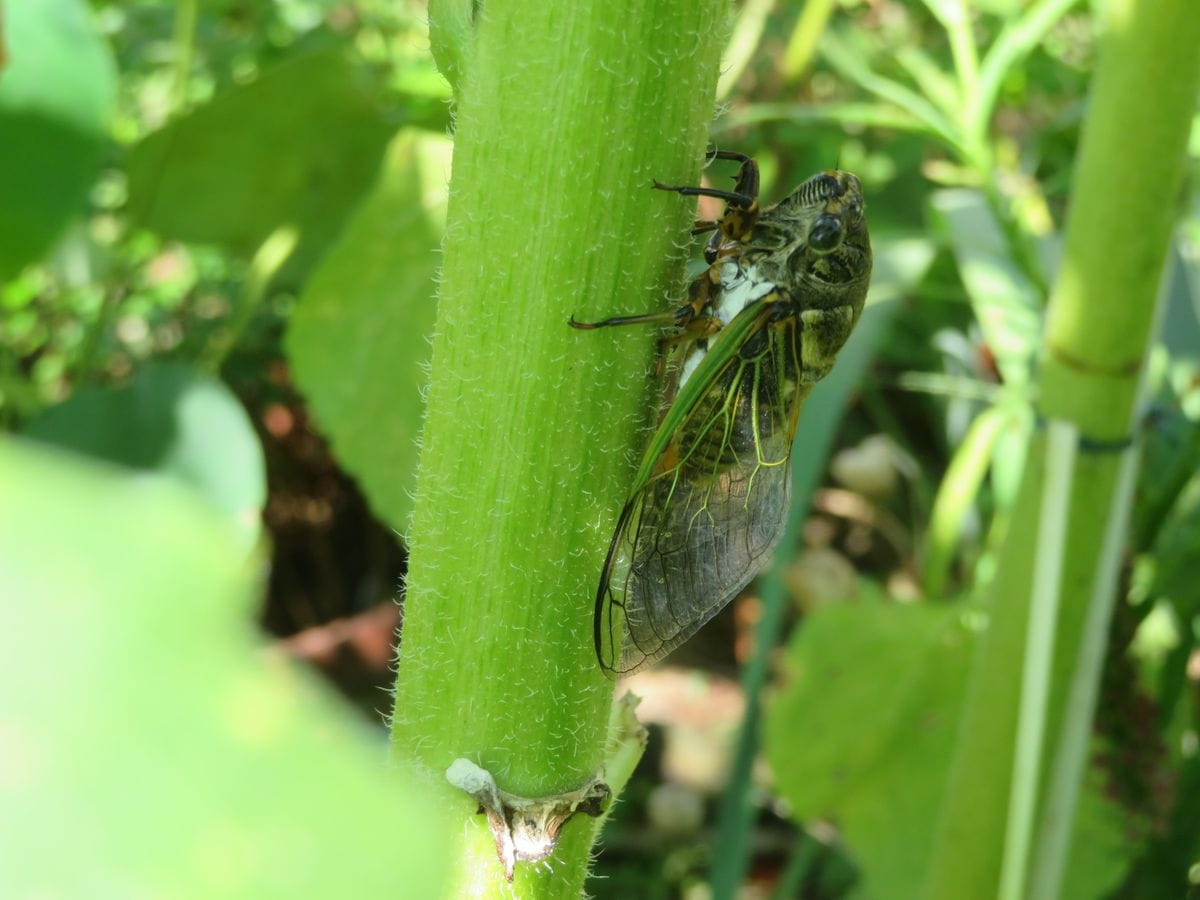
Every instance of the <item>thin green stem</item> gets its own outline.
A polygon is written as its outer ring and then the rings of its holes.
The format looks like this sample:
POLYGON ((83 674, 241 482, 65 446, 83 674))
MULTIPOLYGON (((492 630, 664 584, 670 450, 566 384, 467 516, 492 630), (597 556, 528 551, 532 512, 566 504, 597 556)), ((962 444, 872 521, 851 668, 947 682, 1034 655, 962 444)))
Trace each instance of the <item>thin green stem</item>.
POLYGON ((826 850, 825 846, 805 830, 799 834, 783 870, 771 895, 771 900, 789 900, 801 895, 802 885, 811 872, 818 858, 820 852, 826 850))
POLYGON ((820 37, 824 32, 835 5, 835 0, 806 0, 787 44, 781 68, 785 82, 794 83, 808 70, 812 63, 820 37))
POLYGON ((723 116, 712 125, 713 134, 727 133, 747 126, 776 121, 793 124, 834 125, 852 125, 893 129, 928 136, 941 141, 942 135, 930 128, 928 124, 893 106, 876 103, 844 103, 816 106, 788 103, 755 103, 737 109, 723 116))
POLYGON ((979 66, 978 50, 974 38, 968 0, 927 0, 927 5, 938 19, 948 36, 953 62, 958 79, 959 99, 958 119, 968 140, 973 141, 976 137, 967 126, 967 111, 972 100, 978 94, 979 66))
POLYGON ((236 305, 226 327, 213 338, 203 355, 201 367, 214 374, 218 372, 231 351, 236 346, 261 305, 271 280, 290 256, 298 241, 298 234, 292 226, 281 226, 271 233, 261 245, 253 258, 236 305))
POLYGON ((1055 631, 1057 622, 1072 477, 1079 431, 1070 423, 1056 420, 1049 422, 1045 445, 1046 463, 1037 533, 1038 537, 1021 680, 1019 716, 998 900, 1020 900, 1024 897, 1025 881, 1034 833, 1042 750, 1051 685, 1055 631))
POLYGON ((879 98, 893 104, 921 122, 962 157, 968 156, 967 148, 963 146, 958 129, 935 107, 914 91, 873 71, 858 59, 858 55, 835 30, 825 30, 821 44, 823 53, 827 61, 843 76, 879 98))
MULTIPOLYGON (((1078 659, 1071 680, 1068 699, 1065 705, 1064 737, 1053 757, 1046 781, 1046 800, 1029 880, 1029 900, 1053 900, 1060 896, 1072 830, 1073 817, 1082 783, 1099 688, 1098 674, 1103 668, 1113 607, 1117 597, 1118 565, 1109 565, 1098 572, 1092 588, 1078 659)), ((1116 484, 1116 502, 1105 531, 1100 558, 1111 561, 1121 558, 1131 510, 1140 454, 1135 446, 1124 452, 1116 484)))
POLYGON ((1005 390, 999 385, 963 376, 950 375, 934 372, 910 371, 900 373, 894 380, 895 387, 902 390, 957 399, 974 400, 991 404, 997 402, 1005 390))
POLYGON ((922 582, 925 596, 930 599, 938 599, 944 596, 951 565, 958 547, 963 519, 978 493, 993 456, 1002 429, 1009 421, 1008 410, 995 406, 984 411, 975 419, 954 455, 939 486, 931 512, 922 563, 922 582))
POLYGON ((979 72, 977 89, 968 99, 968 115, 965 121, 968 133, 982 137, 986 134, 987 124, 991 119, 1003 80, 1015 64, 1030 52, 1042 41, 1046 34, 1072 6, 1081 0, 1037 0, 1025 13, 1003 29, 986 53, 979 72))
POLYGON ((757 52, 765 27, 767 19, 775 0, 746 0, 737 19, 722 62, 723 70, 717 85, 717 96, 719 100, 725 98, 734 87, 757 52))
POLYGON ((175 11, 173 35, 173 68, 171 92, 172 110, 177 116, 187 108, 189 101, 189 87, 195 51, 195 38, 198 10, 198 0, 177 0, 175 11))

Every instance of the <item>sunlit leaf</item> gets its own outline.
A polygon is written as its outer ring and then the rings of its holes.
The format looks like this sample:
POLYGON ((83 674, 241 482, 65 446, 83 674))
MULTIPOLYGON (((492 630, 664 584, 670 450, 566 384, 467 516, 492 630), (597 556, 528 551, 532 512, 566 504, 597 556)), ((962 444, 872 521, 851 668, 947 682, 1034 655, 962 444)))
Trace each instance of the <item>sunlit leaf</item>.
POLYGON ((22 636, 0 655, 0 851, 3 891, 10 896, 334 897, 344 895, 348 884, 361 896, 437 897, 447 858, 428 822, 435 812, 417 786, 384 769, 384 744, 281 656, 264 654, 249 625, 260 577, 226 522, 171 479, 121 470, 52 448, 10 438, 0 442, 0 604, 9 633, 22 636))
POLYGON ((25 434, 100 459, 134 468, 165 473, 192 487, 223 512, 243 536, 247 547, 253 544, 260 530, 259 514, 266 498, 265 464, 259 440, 241 403, 223 384, 184 366, 151 365, 141 368, 132 382, 122 387, 84 387, 65 402, 47 410, 27 424, 25 434))
POLYGON ((379 86, 340 48, 303 55, 271 69, 253 82, 230 89, 151 134, 131 150, 129 161, 129 209, 135 220, 169 238, 220 243, 247 255, 281 225, 296 227, 302 236, 297 258, 305 259, 329 243, 373 180, 392 128, 383 116, 379 86))
POLYGON ((358 479, 377 514, 399 531, 405 530, 410 510, 423 405, 421 395, 436 310, 434 284, 449 168, 450 142, 443 137, 404 131, 391 145, 378 183, 310 280, 290 323, 287 344, 298 381, 341 463, 358 479))
POLYGON ((934 824, 955 737, 973 638, 960 622, 961 610, 953 607, 903 606, 871 602, 825 606, 808 616, 789 647, 784 687, 767 710, 766 747, 780 794, 791 803, 797 821, 824 816, 837 822, 854 856, 863 864, 866 890, 872 895, 906 897, 919 895, 920 880, 932 848, 934 824))
POLYGON ((1032 361, 1041 330, 1041 299, 1036 288, 1014 262, 1011 248, 981 194, 973 190, 953 189, 935 192, 931 201, 935 220, 952 248, 977 320, 1006 383, 1017 386, 1028 383, 1032 375, 1032 361))
POLYGON ((87 193, 100 167, 116 102, 116 70, 107 45, 93 30, 89 6, 81 0, 22 0, 4 5, 0 53, 6 60, 0 71, 0 282, 10 277, 46 251, 70 218, 85 210, 87 193))

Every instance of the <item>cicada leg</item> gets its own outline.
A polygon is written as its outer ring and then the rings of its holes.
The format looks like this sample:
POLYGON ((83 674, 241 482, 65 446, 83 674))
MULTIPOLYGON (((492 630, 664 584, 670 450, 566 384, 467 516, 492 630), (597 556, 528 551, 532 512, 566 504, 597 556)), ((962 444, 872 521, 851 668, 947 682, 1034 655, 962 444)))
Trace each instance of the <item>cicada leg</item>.
POLYGON ((711 264, 719 258, 736 252, 736 245, 750 237, 758 217, 759 170, 755 161, 744 154, 732 151, 710 151, 706 158, 734 160, 741 163, 733 192, 699 186, 682 186, 668 185, 655 181, 654 187, 661 190, 669 190, 685 196, 706 196, 727 201, 725 210, 719 219, 712 222, 701 220, 695 221, 691 234, 698 235, 711 231, 715 232, 705 246, 704 255, 707 262, 711 264))
POLYGON ((668 349, 710 336, 722 328, 721 319, 704 312, 710 301, 710 293, 714 284, 710 271, 693 280, 689 288, 689 299, 672 312, 637 314, 612 317, 596 322, 581 322, 572 317, 569 321, 571 327, 582 330, 590 330, 607 327, 643 324, 660 324, 673 326, 676 331, 661 338, 656 376, 660 374, 668 349))
POLYGON ((719 320, 703 312, 710 302, 710 295, 714 285, 713 275, 711 271, 695 278, 689 286, 689 296, 687 301, 675 310, 667 312, 636 314, 617 316, 594 322, 581 322, 572 317, 568 320, 571 327, 581 330, 590 330, 607 327, 644 324, 660 324, 673 326, 685 334, 691 333, 698 337, 711 332, 714 321, 719 328, 719 320))

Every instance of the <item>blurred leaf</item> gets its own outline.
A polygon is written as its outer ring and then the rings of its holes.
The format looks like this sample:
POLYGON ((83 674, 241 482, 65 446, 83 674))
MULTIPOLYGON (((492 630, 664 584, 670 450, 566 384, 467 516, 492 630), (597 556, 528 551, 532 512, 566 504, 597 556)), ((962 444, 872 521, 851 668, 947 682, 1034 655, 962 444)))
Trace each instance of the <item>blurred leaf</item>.
POLYGON ((821 52, 827 62, 844 78, 880 99, 892 104, 922 123, 931 135, 956 152, 960 152, 960 137, 954 125, 931 103, 919 93, 898 82, 872 70, 860 47, 855 46, 848 33, 828 28, 822 33, 821 52))
POLYGON ((1014 424, 1011 411, 998 406, 986 408, 975 418, 951 459, 940 484, 930 514, 923 555, 921 577, 925 597, 934 600, 942 598, 961 540, 964 519, 974 504, 984 477, 994 456, 997 439, 1004 429, 1014 424))
POLYGON ((962 607, 869 603, 820 606, 794 634, 788 652, 785 685, 769 706, 766 727, 766 748, 780 794, 792 804, 796 821, 823 816, 835 820, 862 866, 868 895, 916 897, 932 851, 934 826, 955 737, 973 640, 961 623, 962 607))
POLYGON ((1036 425, 1034 410, 1031 405, 1018 405, 1010 407, 1008 426, 999 434, 992 456, 990 478, 992 490, 992 500, 997 514, 1008 516, 1015 505, 1028 450, 1030 436, 1036 425))
MULTIPOLYGON (((1143 822, 1135 825, 1132 815, 1120 808, 1105 795, 1106 787, 1099 772, 1093 768, 1084 773, 1085 782, 1081 790, 1074 816, 1073 830, 1063 887, 1059 895, 1064 898, 1107 898, 1115 885, 1127 872, 1141 845, 1135 838, 1136 832, 1145 827, 1143 822)), ((1146 897, 1169 895, 1139 894, 1146 897)))
POLYGON ((0 53, 8 61, 0 70, 0 206, 0 283, 18 273, 25 265, 41 256, 73 215, 84 210, 87 194, 101 163, 116 102, 116 70, 108 47, 93 30, 89 6, 81 0, 21 0, 4 6, 0 53))
POLYGON ((226 523, 169 479, 121 472, 63 452, 9 438, 0 444, 0 589, 8 640, 0 657, 0 773, 0 865, 7 894, 18 896, 191 896, 325 898, 342 894, 348 882, 363 896, 394 896, 399 885, 413 896, 436 896, 446 857, 425 824, 433 811, 417 788, 384 773, 384 747, 280 656, 263 654, 252 637, 248 616, 256 598, 257 577, 226 523))
POLYGON ((259 440, 241 403, 223 384, 182 366, 145 365, 130 384, 121 388, 89 387, 80 389, 65 402, 45 411, 27 424, 26 435, 131 468, 167 473, 199 491, 235 524, 248 548, 257 538, 260 527, 259 515, 266 498, 265 464, 259 440))
POLYGON ((982 195, 977 191, 962 189, 938 190, 931 198, 933 216, 944 238, 952 248, 978 322, 1005 382, 1015 387, 1030 382, 1033 358, 1041 328, 1041 305, 1038 292, 1015 263, 1001 230, 982 195))
POLYGON ((874 242, 874 260, 869 297, 871 304, 901 299, 913 290, 925 275, 934 257, 935 247, 928 239, 882 239, 874 242))
POLYGON ((310 259, 336 237, 344 220, 373 181, 392 127, 382 117, 378 86, 340 48, 310 53, 275 67, 250 84, 235 87, 153 133, 132 149, 129 159, 129 210, 134 219, 170 239, 221 243, 247 256, 280 225, 292 225, 302 235, 295 259, 310 259))
POLYGON ((757 102, 731 109, 712 124, 710 131, 715 137, 761 123, 782 122, 792 126, 816 126, 834 124, 842 126, 883 128, 927 134, 928 130, 924 124, 904 111, 889 105, 874 103, 829 103, 820 105, 774 102, 757 102))
POLYGON ((419 789, 384 771, 384 749, 281 657, 262 654, 247 625, 257 579, 226 523, 167 478, 131 474, 11 438, 0 441, 0 602, 11 641, 0 661, 0 862, 5 894, 12 896, 331 897, 343 895, 349 883, 360 896, 437 896, 447 859, 427 823, 434 812, 419 789))
POLYGON ((1161 332, 1162 340, 1174 358, 1200 358, 1200 259, 1190 259, 1188 253, 1176 244, 1171 252, 1167 267, 1166 288, 1168 292, 1165 316, 1161 332))
MULTIPOLYGON (((790 802, 796 822, 819 817, 835 820, 862 869, 865 896, 918 897, 930 867, 942 863, 932 857, 933 835, 951 761, 975 638, 965 622, 963 605, 862 603, 820 606, 794 634, 788 652, 784 683, 768 707, 765 745, 780 795, 790 802)), ((1092 771, 1080 796, 1065 897, 1098 897, 1125 870, 1132 849, 1121 810, 1105 799, 1099 777, 1092 771)))
POLYGON ((405 530, 411 506, 423 405, 420 387, 424 384, 436 311, 434 279, 444 215, 451 143, 443 137, 407 130, 392 140, 379 181, 309 282, 291 320, 286 343, 297 379, 340 461, 357 478, 377 515, 399 532, 405 530))

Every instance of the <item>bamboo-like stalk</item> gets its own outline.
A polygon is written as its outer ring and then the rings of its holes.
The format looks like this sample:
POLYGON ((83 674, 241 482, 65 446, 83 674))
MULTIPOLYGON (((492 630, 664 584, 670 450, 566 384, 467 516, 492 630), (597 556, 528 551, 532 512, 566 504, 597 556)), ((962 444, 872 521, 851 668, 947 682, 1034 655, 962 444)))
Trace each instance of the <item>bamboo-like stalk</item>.
POLYGON ((1102 48, 1076 168, 1063 261, 1051 299, 1040 377, 1040 412, 1045 419, 1070 421, 1079 432, 1065 532, 1058 541, 1035 526, 1047 492, 1064 489, 1048 479, 1046 435, 1035 436, 1013 520, 1026 526, 1011 528, 994 584, 990 627, 980 646, 938 836, 938 850, 927 897, 994 896, 1008 854, 1007 883, 1016 896, 1054 897, 1061 882, 1072 811, 1047 802, 1047 776, 1080 779, 1092 715, 1066 715, 1069 696, 1093 699, 1101 658, 1094 645, 1102 636, 1112 595, 1118 540, 1131 488, 1125 439, 1137 429, 1139 380, 1156 319, 1156 296, 1176 211, 1187 137, 1200 81, 1200 22, 1192 0, 1115 0, 1108 4, 1102 48), (1027 744, 1031 735, 1017 726, 1022 668, 1030 651, 1026 632, 1031 603, 1039 594, 1034 562, 1044 541, 1052 542, 1061 556, 1057 627, 1049 658, 1049 696, 1040 726, 1046 729, 1031 784, 1037 803, 1028 807, 1033 820, 1011 825, 1012 834, 1034 835, 1028 865, 1019 862, 1020 846, 1004 843, 1016 748, 1027 744))
POLYGON ((515 886, 507 887, 486 823, 468 796, 444 783, 443 771, 461 756, 493 772, 502 790, 534 798, 581 787, 601 769, 613 686, 597 668, 592 646, 593 598, 605 550, 654 404, 647 375, 656 336, 652 329, 571 330, 567 318, 596 319, 618 312, 667 308, 682 286, 687 230, 695 209, 675 195, 650 190, 651 179, 695 183, 711 116, 727 5, 677 0, 581 0, 568 4, 491 0, 486 3, 431 2, 431 46, 456 90, 456 140, 427 413, 409 546, 411 551, 393 728, 394 760, 442 786, 445 816, 429 827, 443 829, 463 847, 452 896, 579 897, 595 830, 594 821, 576 817, 546 865, 517 864, 515 886))

